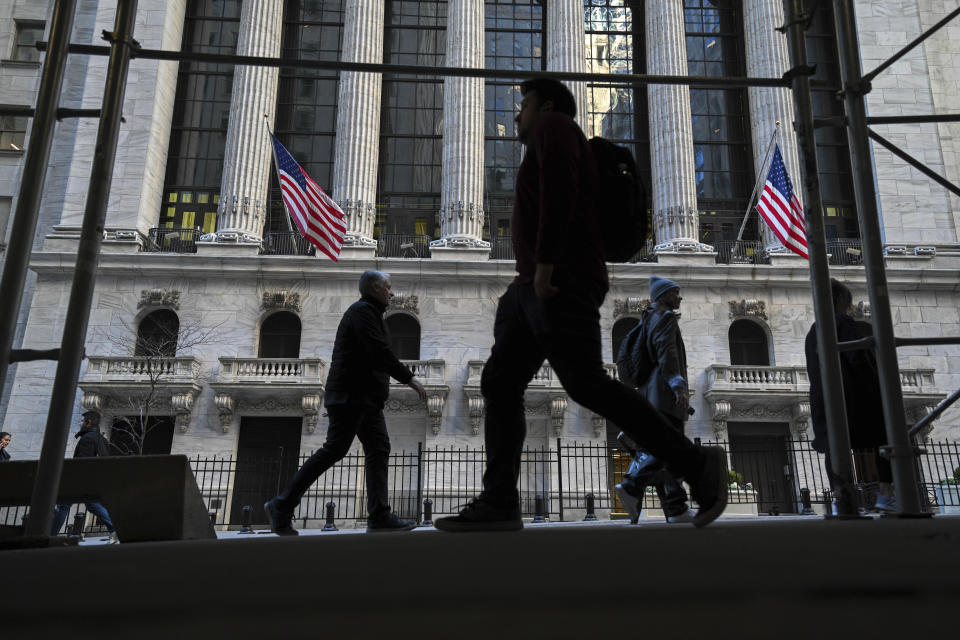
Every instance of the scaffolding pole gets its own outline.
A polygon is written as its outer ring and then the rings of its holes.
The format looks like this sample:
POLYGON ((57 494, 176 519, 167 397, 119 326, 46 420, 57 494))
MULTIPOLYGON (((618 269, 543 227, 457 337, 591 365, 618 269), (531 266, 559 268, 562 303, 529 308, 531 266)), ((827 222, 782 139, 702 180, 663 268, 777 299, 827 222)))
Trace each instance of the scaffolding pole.
POLYGON ((848 143, 860 229, 867 286, 873 317, 873 326, 882 405, 888 445, 885 449, 890 458, 900 517, 925 517, 931 515, 922 511, 917 475, 915 454, 907 429, 888 289, 883 257, 883 249, 864 95, 869 91, 869 84, 862 76, 855 12, 852 0, 834 0, 834 14, 847 123, 848 143))
POLYGON ((803 0, 790 0, 787 22, 792 68, 787 74, 791 77, 796 116, 795 125, 802 168, 802 177, 805 203, 806 231, 814 307, 818 352, 832 470, 836 483, 837 517, 844 519, 858 518, 857 498, 853 475, 853 465, 844 399, 838 342, 831 291, 816 147, 810 77, 814 71, 808 64, 806 51, 803 0))
POLYGON ((26 536, 42 538, 49 535, 63 466, 65 444, 68 438, 96 277, 106 212, 111 186, 128 71, 132 47, 136 46, 132 38, 138 0, 118 0, 114 31, 104 36, 110 39, 112 52, 109 59, 100 125, 98 131, 73 281, 65 321, 60 353, 30 507, 30 515, 24 532, 26 536))

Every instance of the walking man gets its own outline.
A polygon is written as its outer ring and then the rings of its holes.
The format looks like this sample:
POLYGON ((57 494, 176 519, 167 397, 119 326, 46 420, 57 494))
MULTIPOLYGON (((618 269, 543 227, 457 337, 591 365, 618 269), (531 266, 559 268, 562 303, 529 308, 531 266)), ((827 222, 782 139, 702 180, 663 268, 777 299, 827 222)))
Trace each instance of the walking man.
POLYGON ((725 507, 727 494, 726 461, 722 449, 698 447, 676 430, 639 392, 607 376, 602 362, 599 308, 609 287, 598 218, 592 207, 597 170, 585 136, 573 120, 577 111, 572 93, 559 82, 551 79, 533 79, 521 84, 522 102, 516 119, 518 138, 527 148, 517 176, 515 207, 511 224, 518 274, 498 302, 494 326, 494 344, 481 376, 481 390, 486 402, 485 431, 487 462, 481 494, 456 515, 434 521, 437 528, 445 531, 514 530, 522 528, 518 486, 521 456, 526 430, 523 403, 525 389, 546 357, 573 401, 619 425, 637 443, 663 461, 675 476, 686 478, 700 507, 693 524, 701 527, 716 519, 725 507))
MULTIPOLYGON (((679 286, 669 279, 650 276, 650 305, 644 312, 637 330, 643 343, 635 347, 640 357, 646 358, 654 366, 648 375, 635 381, 638 389, 645 394, 648 401, 663 414, 673 428, 682 433, 689 414, 689 391, 687 379, 687 363, 683 339, 679 328, 677 311, 682 300, 679 286)), ((696 514, 687 506, 687 495, 682 486, 657 458, 631 445, 634 459, 624 481, 616 486, 617 493, 628 512, 632 523, 638 522, 646 486, 654 484, 668 523, 692 522, 696 514)))
POLYGON ((325 404, 329 417, 329 426, 325 443, 300 468, 285 491, 264 505, 273 532, 279 535, 299 535, 292 525, 293 514, 303 495, 319 476, 346 455, 355 437, 359 438, 364 450, 367 491, 368 532, 412 530, 417 524, 399 518, 392 512, 388 503, 388 465, 390 443, 383 415, 383 407, 389 395, 389 377, 393 378, 415 390, 422 401, 427 399, 426 390, 409 369, 403 365, 391 350, 383 316, 393 295, 389 274, 371 270, 363 273, 359 282, 361 299, 350 306, 344 314, 337 330, 325 394, 325 404))
MULTIPOLYGON (((82 422, 81 429, 74 436, 78 439, 73 458, 100 457, 109 455, 109 445, 99 429, 101 417, 97 411, 88 410, 82 414, 82 422)), ((119 542, 111 519, 107 510, 100 502, 93 501, 85 503, 88 512, 94 514, 108 530, 110 545, 119 542)), ((51 536, 56 536, 62 528, 69 514, 71 504, 58 504, 55 508, 51 536)))

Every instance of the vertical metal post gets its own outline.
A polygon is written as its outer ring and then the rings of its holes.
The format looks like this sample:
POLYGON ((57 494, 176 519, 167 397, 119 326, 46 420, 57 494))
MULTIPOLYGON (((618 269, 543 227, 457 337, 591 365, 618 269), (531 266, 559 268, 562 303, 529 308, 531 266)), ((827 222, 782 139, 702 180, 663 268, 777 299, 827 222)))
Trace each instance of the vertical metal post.
POLYGON ((813 294, 819 360, 833 472, 840 486, 836 487, 839 517, 857 517, 856 500, 850 442, 845 409, 834 312, 832 300, 817 158, 813 110, 809 76, 802 72, 808 66, 804 28, 801 18, 803 14, 803 0, 788 0, 787 20, 792 64, 794 72, 792 83, 796 117, 795 125, 801 162, 809 262, 813 294))
POLYGON ((119 0, 112 39, 100 125, 98 131, 73 281, 65 321, 60 353, 37 472, 31 503, 31 517, 25 535, 40 536, 48 534, 52 521, 54 505, 62 471, 65 444, 68 436, 89 319, 108 200, 110 192, 131 51, 137 0, 119 0))
POLYGON ((850 0, 835 0, 835 22, 847 120, 848 139, 868 291, 871 305, 881 397, 894 482, 901 517, 922 517, 928 515, 922 512, 913 447, 908 436, 882 249, 882 240, 870 145, 866 120, 865 95, 870 85, 862 83, 861 63, 854 6, 850 0))
MULTIPOLYGON (((423 492, 423 443, 418 441, 417 460, 417 475, 416 498, 416 504, 421 505, 423 492)), ((420 514, 418 512, 418 523, 428 524, 426 522, 427 518, 425 514, 422 521, 420 518, 420 514)))
POLYGON ((38 92, 30 137, 27 144, 24 166, 5 264, 0 282, 0 300, 4 301, 0 308, 0 398, 4 387, 28 265, 39 214, 39 210, 53 137, 70 37, 75 13, 75 0, 57 0, 53 11, 46 55, 38 92))
POLYGON ((561 438, 556 438, 557 444, 557 473, 558 483, 559 505, 559 521, 563 522, 564 514, 563 500, 564 496, 563 477, 562 459, 561 438))

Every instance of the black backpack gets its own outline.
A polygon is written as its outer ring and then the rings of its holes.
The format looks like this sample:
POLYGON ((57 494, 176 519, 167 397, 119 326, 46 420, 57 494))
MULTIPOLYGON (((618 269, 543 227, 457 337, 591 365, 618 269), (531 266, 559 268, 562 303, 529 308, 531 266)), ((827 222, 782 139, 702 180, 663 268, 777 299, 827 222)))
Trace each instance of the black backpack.
POLYGON ((627 262, 640 251, 645 241, 648 227, 645 190, 639 176, 633 155, 627 148, 600 137, 593 137, 588 143, 595 158, 598 171, 598 181, 595 193, 595 210, 600 219, 605 258, 609 262, 627 262))
MULTIPOLYGON (((653 311, 644 313, 639 323, 625 336, 620 345, 616 358, 616 363, 620 380, 625 383, 635 388, 645 384, 658 364, 656 356, 652 354, 649 345, 649 334, 646 329, 651 312, 653 311)), ((661 313, 653 322, 654 330, 664 317, 661 313)))

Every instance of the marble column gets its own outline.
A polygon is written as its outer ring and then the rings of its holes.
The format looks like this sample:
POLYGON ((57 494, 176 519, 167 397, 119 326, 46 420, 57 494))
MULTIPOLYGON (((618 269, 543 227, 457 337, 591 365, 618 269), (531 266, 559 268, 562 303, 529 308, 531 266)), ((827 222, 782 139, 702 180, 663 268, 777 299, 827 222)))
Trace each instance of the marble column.
MULTIPOLYGON (((548 71, 572 72, 587 73, 584 6, 583 0, 551 0, 549 4, 545 3, 546 24, 546 62, 548 71)), ((564 81, 575 97, 577 113, 577 121, 582 125, 587 122, 587 83, 564 81)))
MULTIPOLYGON (((794 109, 790 88, 749 87, 750 113, 755 170, 759 174, 755 177, 765 181, 766 167, 762 164, 777 122, 781 123, 777 140, 788 172, 794 185, 796 194, 802 199, 797 142, 793 131, 794 109)), ((789 55, 787 37, 775 30, 785 22, 782 0, 744 0, 743 7, 747 76, 779 78, 789 69, 789 55)), ((764 243, 769 253, 784 253, 788 251, 768 226, 761 219, 759 223, 764 243)))
MULTIPOLYGON (((489 253, 489 243, 482 240, 484 219, 483 200, 484 160, 484 82, 482 78, 446 77, 444 81, 444 111, 442 153, 442 182, 441 205, 439 213, 442 238, 431 243, 431 256, 447 259, 472 259, 485 258, 489 253)), ((484 64, 484 0, 450 0, 448 3, 446 65, 452 67, 482 68, 484 64)))
MULTIPOLYGON (((277 97, 278 69, 274 67, 244 66, 237 65, 234 70, 231 113, 227 131, 216 235, 218 241, 259 242, 263 231, 269 184, 269 173, 273 167, 272 147, 268 131, 273 125, 277 97)), ((282 32, 282 3, 271 0, 243 0, 238 37, 237 54, 246 56, 279 57, 282 32)))
MULTIPOLYGON (((648 100, 653 189, 653 229, 656 241, 655 249, 658 253, 689 252, 710 252, 712 248, 699 243, 698 219, 690 95, 689 87, 681 85, 648 85, 648 100)), ((646 33, 648 73, 658 75, 688 75, 683 2, 671 1, 646 3, 646 33)))
MULTIPOLYGON (((346 214, 347 231, 340 257, 373 258, 376 248, 376 241, 372 239, 376 216, 375 205, 379 151, 379 135, 382 81, 382 73, 341 72, 339 81, 337 131, 332 188, 332 196, 346 214)), ((344 23, 342 59, 349 62, 380 63, 383 58, 384 3, 379 0, 347 0, 344 23)))

